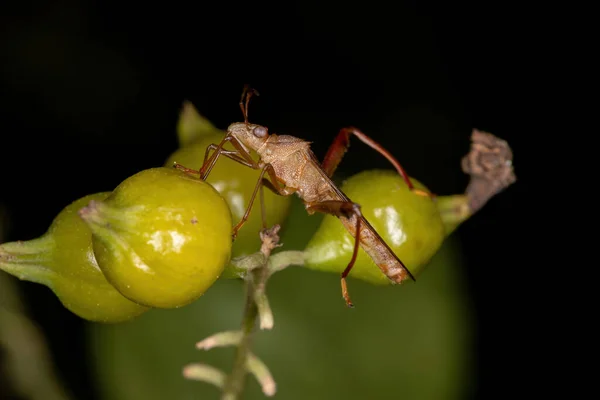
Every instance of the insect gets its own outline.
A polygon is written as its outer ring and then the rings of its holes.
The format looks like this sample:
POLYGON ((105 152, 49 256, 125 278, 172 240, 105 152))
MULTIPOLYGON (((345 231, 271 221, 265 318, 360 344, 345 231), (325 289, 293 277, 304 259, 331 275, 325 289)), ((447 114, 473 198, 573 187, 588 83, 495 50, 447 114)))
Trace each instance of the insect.
POLYGON ((398 161, 379 144, 354 127, 345 128, 340 131, 329 148, 321 164, 310 148, 310 143, 294 136, 270 134, 266 126, 248 123, 248 104, 252 95, 258 95, 257 91, 246 85, 239 104, 244 117, 244 122, 232 123, 227 129, 227 133, 218 145, 213 143, 207 147, 203 165, 199 171, 193 170, 177 164, 174 166, 189 173, 199 174, 202 180, 206 179, 220 156, 224 156, 251 168, 261 171, 259 178, 244 215, 233 229, 232 235, 234 239, 240 229, 247 220, 260 188, 262 208, 262 187, 266 187, 278 195, 287 196, 295 193, 303 202, 309 215, 319 212, 336 216, 355 240, 351 259, 341 276, 342 295, 348 307, 353 307, 347 287, 346 278, 352 269, 361 246, 385 275, 394 283, 398 284, 408 279, 415 280, 411 273, 370 224, 362 215, 360 205, 353 202, 335 185, 331 178, 349 146, 349 139, 352 134, 388 159, 402 177, 410 189, 417 195, 433 196, 414 187, 410 179, 398 161), (253 160, 248 149, 254 150, 259 155, 259 160, 253 160), (227 150, 222 147, 229 141, 235 150, 227 150))

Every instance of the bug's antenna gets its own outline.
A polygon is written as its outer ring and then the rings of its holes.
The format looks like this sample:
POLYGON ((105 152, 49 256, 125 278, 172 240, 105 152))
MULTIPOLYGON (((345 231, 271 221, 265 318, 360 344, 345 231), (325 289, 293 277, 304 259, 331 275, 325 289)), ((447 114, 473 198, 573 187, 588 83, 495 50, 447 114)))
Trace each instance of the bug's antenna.
POLYGON ((248 122, 248 106, 250 99, 253 95, 259 96, 259 95, 258 91, 252 88, 247 84, 245 84, 244 87, 239 105, 241 110, 244 117, 244 121, 247 126, 248 122))

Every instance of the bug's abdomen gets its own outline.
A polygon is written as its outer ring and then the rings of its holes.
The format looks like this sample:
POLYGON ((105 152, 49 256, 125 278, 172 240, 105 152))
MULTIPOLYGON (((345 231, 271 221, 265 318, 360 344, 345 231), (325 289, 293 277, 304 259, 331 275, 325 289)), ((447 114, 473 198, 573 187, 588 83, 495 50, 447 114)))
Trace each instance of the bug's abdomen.
POLYGON ((381 271, 393 282, 397 284, 401 283, 411 277, 407 269, 389 247, 385 243, 365 218, 353 215, 348 218, 343 216, 339 216, 340 221, 352 237, 356 237, 356 219, 361 218, 359 242, 362 249, 366 252, 381 271))

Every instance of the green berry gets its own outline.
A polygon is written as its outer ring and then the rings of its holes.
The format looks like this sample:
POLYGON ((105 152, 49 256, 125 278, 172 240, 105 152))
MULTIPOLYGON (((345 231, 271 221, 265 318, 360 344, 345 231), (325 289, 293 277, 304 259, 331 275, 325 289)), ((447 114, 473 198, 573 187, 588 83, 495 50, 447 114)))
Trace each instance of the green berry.
MULTIPOLYGON (((247 208, 252 194, 258 181, 260 172, 236 162, 224 156, 220 156, 206 181, 212 185, 225 199, 231 210, 233 224, 237 224, 241 219, 247 208)), ((225 132, 207 134, 190 143, 171 154, 165 163, 165 167, 172 167, 175 162, 191 169, 199 170, 202 166, 206 149, 212 143, 217 144, 224 138, 225 132)), ((261 245, 259 233, 262 228, 261 208, 259 195, 258 194, 248 220, 240 230, 233 245, 232 256, 237 257, 251 254, 257 251, 261 245)), ((291 200, 290 196, 279 196, 265 188, 264 196, 267 225, 283 224, 289 211, 291 200)), ((233 148, 230 144, 226 144, 225 149, 232 150, 233 148)), ((251 153, 254 159, 257 159, 256 153, 251 153)))
POLYGON ((77 200, 62 210, 53 221, 47 232, 42 236, 33 240, 0 244, 0 268, 22 279, 46 285, 54 292, 66 308, 82 318, 92 321, 111 323, 125 321, 144 313, 148 308, 135 303, 122 296, 114 287, 107 282, 98 265, 92 249, 92 232, 77 214, 78 210, 90 202, 104 200, 110 193, 96 193, 77 200))
POLYGON ((140 304, 160 308, 172 308, 184 306, 201 296, 221 274, 231 255, 231 214, 225 201, 212 186, 175 169, 161 167, 144 170, 126 179, 103 202, 95 201, 79 211, 80 215, 89 225, 93 233, 93 248, 99 266, 110 283, 126 297, 140 304))
MULTIPOLYGON (((410 190, 402 178, 393 170, 370 170, 356 174, 344 182, 340 189, 353 201, 359 204, 363 215, 414 276, 418 274, 440 247, 445 237, 445 228, 434 199, 428 196, 422 196, 410 190)), ((345 229, 337 217, 327 215, 305 249, 306 257, 306 266, 312 269, 340 273, 345 269, 352 257, 354 239, 345 229)), ((377 284, 387 284, 392 283, 380 270, 361 247, 354 267, 349 276, 377 284)), ((415 188, 428 192, 427 188, 417 180, 411 178, 415 188)))

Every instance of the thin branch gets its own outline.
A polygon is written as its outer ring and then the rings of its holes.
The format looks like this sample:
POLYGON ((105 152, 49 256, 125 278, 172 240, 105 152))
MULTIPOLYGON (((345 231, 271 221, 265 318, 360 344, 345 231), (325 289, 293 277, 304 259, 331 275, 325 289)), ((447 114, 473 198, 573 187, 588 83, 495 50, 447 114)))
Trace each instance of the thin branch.
POLYGON ((248 361, 251 353, 251 340, 259 313, 259 309, 256 302, 257 294, 264 293, 266 284, 269 277, 268 260, 272 250, 278 246, 279 238, 278 234, 280 226, 276 225, 271 228, 261 232, 261 242, 262 240, 261 252, 264 256, 264 262, 260 267, 256 268, 246 276, 246 292, 245 309, 242 323, 241 332, 242 336, 239 342, 232 371, 225 381, 221 399, 224 400, 237 400, 243 391, 245 385, 248 361))

